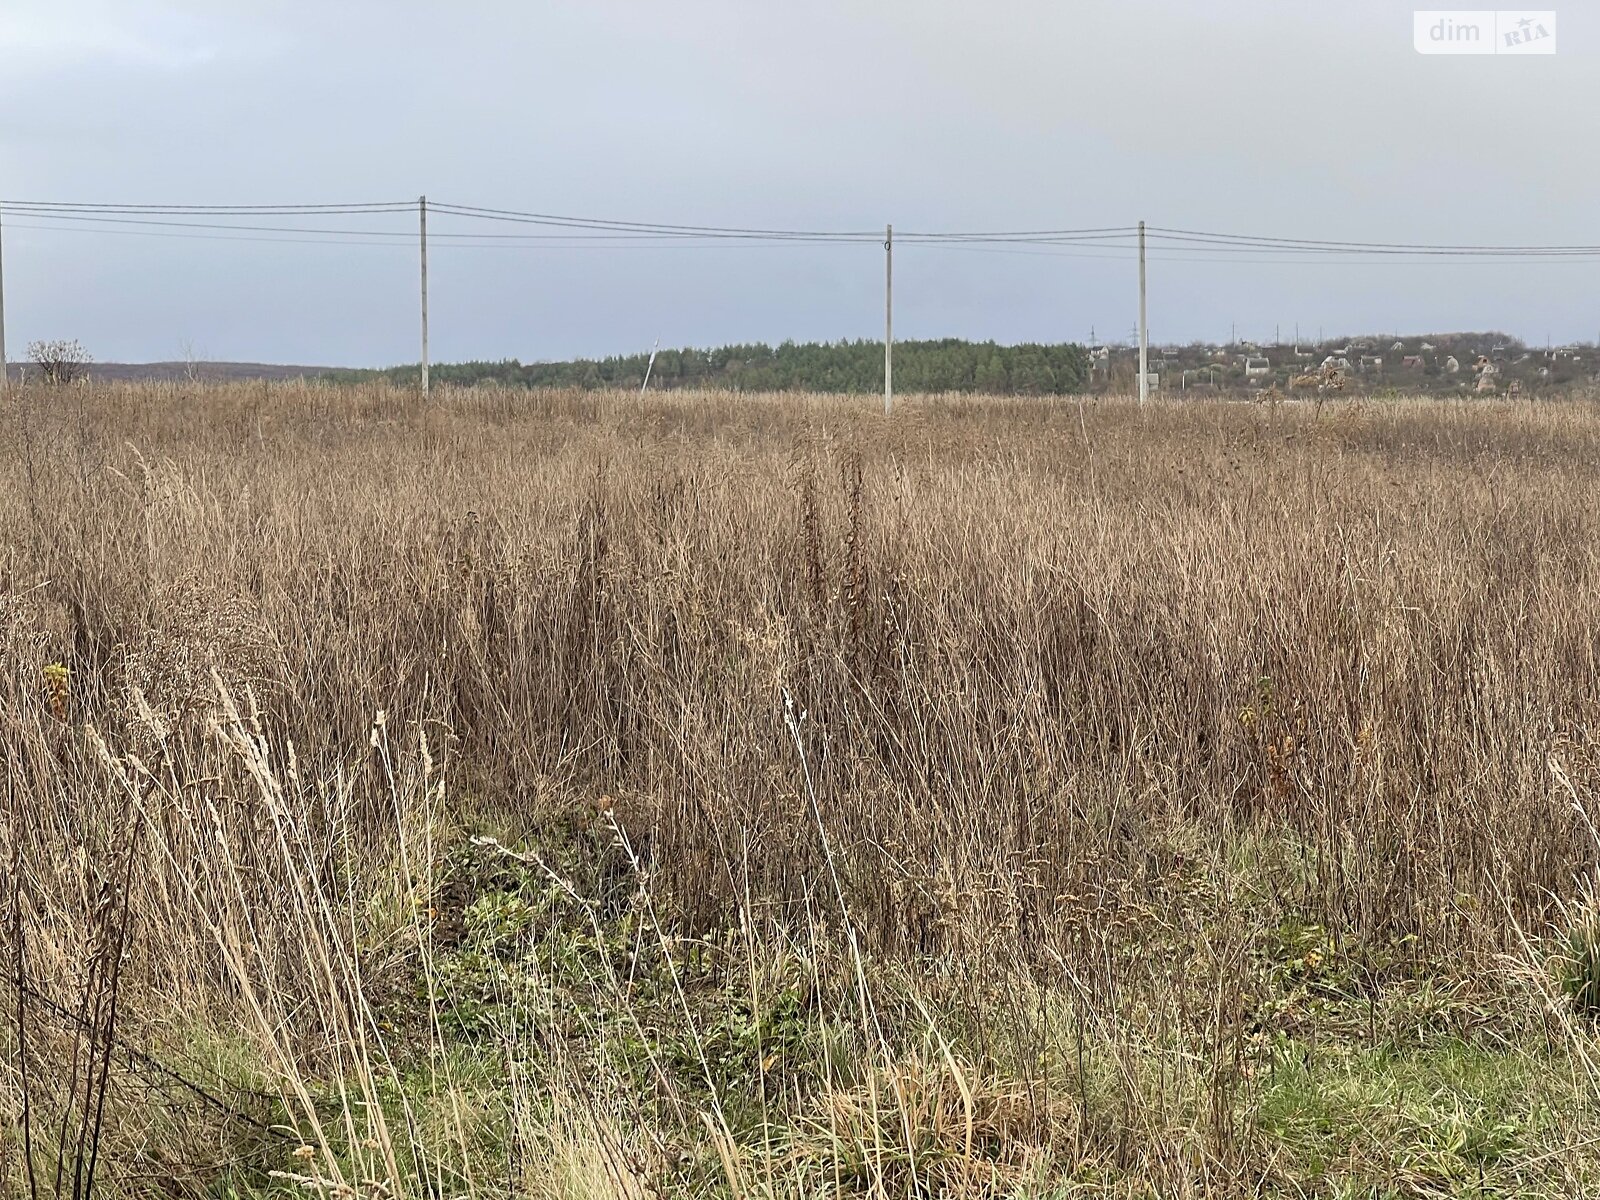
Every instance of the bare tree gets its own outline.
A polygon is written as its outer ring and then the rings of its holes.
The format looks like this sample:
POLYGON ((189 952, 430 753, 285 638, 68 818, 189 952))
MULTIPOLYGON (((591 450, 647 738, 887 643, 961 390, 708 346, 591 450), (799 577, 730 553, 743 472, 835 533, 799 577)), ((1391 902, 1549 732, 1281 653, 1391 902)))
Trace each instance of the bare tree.
POLYGON ((28 347, 28 356, 39 367, 44 382, 54 384, 67 384, 84 377, 93 359, 77 340, 56 339, 32 341, 28 347))
POLYGON ((192 386, 201 383, 204 356, 196 352, 193 341, 185 339, 182 344, 182 350, 185 380, 192 386))

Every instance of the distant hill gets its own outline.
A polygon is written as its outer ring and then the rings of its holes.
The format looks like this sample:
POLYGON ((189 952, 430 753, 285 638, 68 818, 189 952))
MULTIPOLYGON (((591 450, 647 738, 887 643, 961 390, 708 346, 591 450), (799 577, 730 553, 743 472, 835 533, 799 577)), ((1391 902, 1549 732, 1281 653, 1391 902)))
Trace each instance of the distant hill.
MULTIPOLYGON (((1480 355, 1495 364, 1499 388, 1515 381, 1527 388, 1557 388, 1600 380, 1600 346, 1587 342, 1538 349, 1502 331, 1427 334, 1372 334, 1272 344, 1247 341, 1150 345, 1150 369, 1162 390, 1206 389, 1244 391, 1286 386, 1293 375, 1315 369, 1326 360, 1345 361, 1354 384, 1371 389, 1458 392, 1474 385, 1473 365, 1480 355)), ((652 367, 648 353, 528 364, 515 359, 433 364, 430 374, 437 384, 638 390, 649 368, 651 389, 720 388, 747 391, 877 392, 883 387, 883 343, 860 340, 825 343, 740 344, 708 349, 685 348, 660 350, 652 367)), ((1006 345, 949 338, 895 343, 894 371, 897 391, 1040 395, 1132 390, 1136 381, 1137 348, 1123 344, 1086 347, 1071 343, 1006 345)), ((378 379, 411 387, 419 378, 418 364, 372 369, 265 363, 168 361, 145 363, 95 363, 88 368, 93 379, 124 381, 233 381, 313 379, 346 384, 378 379)), ((9 377, 35 376, 34 364, 12 362, 9 377)))

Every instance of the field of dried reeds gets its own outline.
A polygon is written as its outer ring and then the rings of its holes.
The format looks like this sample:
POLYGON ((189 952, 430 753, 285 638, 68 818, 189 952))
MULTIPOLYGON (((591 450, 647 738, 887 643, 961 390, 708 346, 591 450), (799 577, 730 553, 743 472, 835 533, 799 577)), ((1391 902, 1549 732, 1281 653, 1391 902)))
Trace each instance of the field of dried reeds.
POLYGON ((1590 887, 1600 853, 1600 403, 1359 400, 1275 407, 909 397, 886 422, 871 401, 833 397, 442 392, 279 384, 12 389, 0 402, 0 1196, 420 1197, 1572 1196, 1600 1187, 1600 956, 1590 887))

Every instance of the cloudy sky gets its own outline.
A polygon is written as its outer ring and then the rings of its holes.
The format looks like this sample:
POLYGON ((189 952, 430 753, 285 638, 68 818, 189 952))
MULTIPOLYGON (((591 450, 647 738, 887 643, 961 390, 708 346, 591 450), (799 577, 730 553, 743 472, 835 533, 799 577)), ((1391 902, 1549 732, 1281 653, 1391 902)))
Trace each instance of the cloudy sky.
MULTIPOLYGON (((402 0, 4 0, 0 7, 0 199, 153 204, 283 204, 414 199, 650 222, 794 229, 988 230, 1157 225, 1279 236, 1386 242, 1600 244, 1600 4, 1559 9, 1559 53, 1540 57, 1421 57, 1412 47, 1412 6, 1374 0, 1117 0, 784 0, 458 0, 450 5, 402 0)), ((33 337, 77 337, 102 361, 206 358, 366 365, 416 360, 416 247, 403 239, 250 241, 198 230, 56 225, 9 211, 3 235, 7 344, 14 358, 33 337)), ((882 250, 875 245, 576 246, 450 244, 436 237, 430 251, 433 358, 555 358, 735 341, 879 336, 882 318, 882 250)), ((1537 342, 1600 337, 1600 262, 1245 261, 1151 249, 1151 336, 1162 341, 1343 331, 1503 328, 1537 342)), ((904 246, 896 249, 896 334, 1024 341, 1127 337, 1136 317, 1135 264, 1118 250, 904 246)), ((413 230, 403 215, 338 224, 338 228, 413 230)), ((482 228, 440 216, 429 223, 437 233, 482 228)))

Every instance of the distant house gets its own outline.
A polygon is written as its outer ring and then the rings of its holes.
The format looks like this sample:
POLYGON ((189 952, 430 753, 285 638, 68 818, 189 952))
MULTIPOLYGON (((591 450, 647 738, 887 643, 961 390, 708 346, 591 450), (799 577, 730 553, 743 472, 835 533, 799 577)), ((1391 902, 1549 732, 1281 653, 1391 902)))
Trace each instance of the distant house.
POLYGON ((1433 344, 1428 342, 1423 342, 1420 346, 1420 351, 1423 353, 1429 353, 1435 351, 1437 347, 1433 344))
POLYGON ((1262 357, 1247 357, 1244 366, 1246 379, 1257 379, 1271 374, 1271 365, 1269 359, 1262 357))
POLYGON ((1402 367, 1407 368, 1421 369, 1425 366, 1424 359, 1419 355, 1405 355, 1402 360, 1402 367))
POLYGON ((1321 366, 1326 369, 1335 367, 1345 370, 1350 370, 1350 363, 1348 357, 1335 352, 1329 355, 1323 359, 1321 366))
POLYGON ((1404 342, 1397 340, 1390 347, 1391 352, 1396 353, 1402 353, 1404 350, 1404 342))

